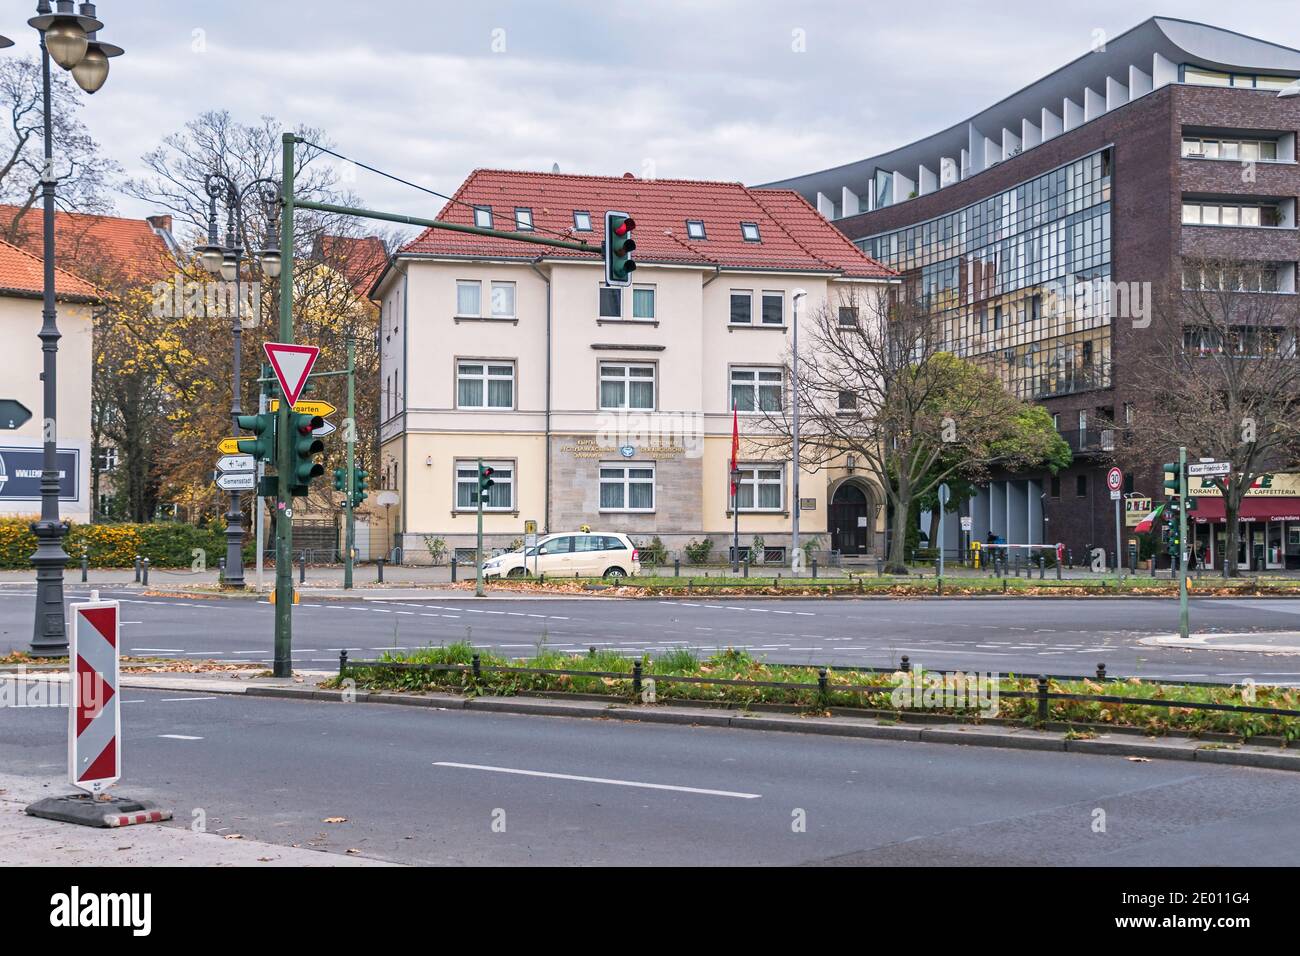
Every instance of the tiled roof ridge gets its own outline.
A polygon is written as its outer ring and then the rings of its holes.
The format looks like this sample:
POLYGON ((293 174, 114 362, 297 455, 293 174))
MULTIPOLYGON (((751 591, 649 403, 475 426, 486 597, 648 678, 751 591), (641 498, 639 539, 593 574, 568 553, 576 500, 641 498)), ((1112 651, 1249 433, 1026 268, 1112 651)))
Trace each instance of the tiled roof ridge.
MULTIPOLYGON (((57 289, 57 277, 61 276, 68 281, 70 288, 66 290, 64 294, 81 295, 88 297, 98 297, 102 294, 99 289, 87 280, 57 265, 55 267, 57 289), (78 286, 82 287, 82 291, 72 291, 78 286)), ((44 269, 44 259, 13 243, 0 238, 0 247, 10 250, 30 260, 38 267, 44 269)), ((4 281, 0 278, 0 288, 17 288, 4 285, 4 281)))

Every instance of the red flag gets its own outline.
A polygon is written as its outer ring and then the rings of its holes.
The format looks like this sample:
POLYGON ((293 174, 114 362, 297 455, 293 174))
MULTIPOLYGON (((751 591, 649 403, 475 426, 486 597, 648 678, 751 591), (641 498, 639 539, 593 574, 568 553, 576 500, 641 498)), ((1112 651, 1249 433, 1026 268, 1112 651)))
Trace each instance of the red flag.
POLYGON ((737 467, 739 441, 738 430, 738 417, 736 403, 733 400, 733 431, 730 464, 730 471, 733 476, 731 483, 731 493, 734 499, 737 493, 737 484, 733 477, 737 467))

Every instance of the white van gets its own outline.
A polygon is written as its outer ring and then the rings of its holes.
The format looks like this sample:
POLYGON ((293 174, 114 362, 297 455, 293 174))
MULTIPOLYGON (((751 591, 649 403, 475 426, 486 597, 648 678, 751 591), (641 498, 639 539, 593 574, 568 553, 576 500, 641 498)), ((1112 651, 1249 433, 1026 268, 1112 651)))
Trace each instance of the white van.
POLYGON ((595 532, 561 532, 542 537, 534 547, 499 555, 484 562, 484 577, 523 577, 527 575, 544 575, 551 578, 568 577, 598 577, 619 578, 638 574, 640 570, 639 551, 626 534, 595 532))

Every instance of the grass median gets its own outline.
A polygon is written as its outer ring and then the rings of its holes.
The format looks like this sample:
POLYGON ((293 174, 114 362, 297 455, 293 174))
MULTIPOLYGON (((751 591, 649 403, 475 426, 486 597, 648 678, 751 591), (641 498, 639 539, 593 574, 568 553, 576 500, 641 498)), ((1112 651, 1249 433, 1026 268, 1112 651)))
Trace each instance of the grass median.
MULTIPOLYGON (((827 670, 823 692, 818 667, 772 663, 754 658, 742 650, 727 649, 703 658, 690 649, 674 649, 656 657, 631 658, 613 651, 593 649, 585 654, 560 653, 541 645, 532 659, 511 659, 461 642, 400 653, 387 651, 374 666, 351 667, 321 686, 341 687, 350 679, 358 689, 408 692, 453 691, 468 695, 513 695, 544 692, 601 695, 630 702, 638 701, 633 685, 634 663, 641 662, 642 693, 652 679, 656 701, 724 703, 742 708, 758 704, 790 705, 808 714, 827 714, 833 708, 902 714, 910 711, 949 715, 958 720, 978 721, 992 715, 985 705, 996 684, 997 718, 1041 726, 1037 698, 1008 695, 1037 693, 1036 677, 1003 676, 988 684, 979 703, 968 693, 974 673, 946 679, 936 673, 827 670), (490 670, 501 666, 554 671, 596 671, 602 676, 501 672, 490 670), (399 665, 457 665, 457 669, 427 670, 399 665), (477 653, 481 671, 477 678, 468 667, 477 653), (719 683, 664 680, 672 677, 702 679, 719 683)), ((1227 734, 1243 741, 1261 737, 1300 740, 1300 718, 1283 716, 1149 704, 1051 699, 1048 721, 1088 726, 1137 728, 1155 737, 1173 731, 1194 735, 1227 734)), ((1083 679, 1048 681, 1049 693, 1188 703, 1210 703, 1300 711, 1300 689, 1269 686, 1199 686, 1129 680, 1105 682, 1083 679)))

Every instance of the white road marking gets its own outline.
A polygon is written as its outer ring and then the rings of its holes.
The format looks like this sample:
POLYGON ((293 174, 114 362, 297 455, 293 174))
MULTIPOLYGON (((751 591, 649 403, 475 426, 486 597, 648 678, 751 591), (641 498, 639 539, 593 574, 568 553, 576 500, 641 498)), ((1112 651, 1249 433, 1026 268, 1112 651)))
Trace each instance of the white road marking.
POLYGON ((670 791, 744 799, 760 799, 761 794, 709 789, 623 780, 491 766, 451 762, 434 762, 434 766, 485 771, 518 775, 629 787, 670 791))
POLYGON ((218 698, 215 696, 197 696, 193 697, 171 698, 162 698, 156 699, 160 702, 179 702, 197 700, 214 700, 218 698))
POLYGON ((193 741, 205 739, 203 737, 177 734, 159 734, 158 738, 193 741))

